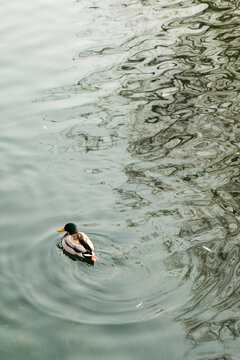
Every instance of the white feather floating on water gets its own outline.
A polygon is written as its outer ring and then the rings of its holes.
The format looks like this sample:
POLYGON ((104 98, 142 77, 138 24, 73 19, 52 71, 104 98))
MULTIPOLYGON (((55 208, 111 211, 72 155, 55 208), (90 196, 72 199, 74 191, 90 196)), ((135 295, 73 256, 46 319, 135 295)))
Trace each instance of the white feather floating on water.
POLYGON ((210 252, 212 252, 212 250, 205 246, 202 246, 204 249, 210 252))
POLYGON ((135 307, 138 308, 142 305, 142 302, 141 302, 135 307))

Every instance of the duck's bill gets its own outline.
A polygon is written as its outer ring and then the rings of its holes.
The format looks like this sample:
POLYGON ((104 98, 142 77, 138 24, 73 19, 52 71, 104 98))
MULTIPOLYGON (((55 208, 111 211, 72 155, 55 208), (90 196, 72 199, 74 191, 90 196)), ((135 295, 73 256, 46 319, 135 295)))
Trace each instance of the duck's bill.
POLYGON ((62 229, 57 230, 57 232, 61 232, 65 231, 63 227, 62 229))

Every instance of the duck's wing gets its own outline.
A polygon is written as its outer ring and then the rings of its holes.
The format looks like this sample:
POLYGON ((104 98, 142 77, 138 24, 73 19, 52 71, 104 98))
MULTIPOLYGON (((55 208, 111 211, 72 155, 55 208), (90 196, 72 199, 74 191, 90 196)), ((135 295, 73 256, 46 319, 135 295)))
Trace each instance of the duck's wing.
POLYGON ((62 244, 64 249, 69 253, 75 255, 81 254, 86 251, 85 247, 80 244, 77 244, 73 239, 71 235, 66 234, 63 238, 62 244))
POLYGON ((85 251, 93 252, 94 251, 94 247, 93 244, 86 234, 81 232, 77 232, 79 233, 73 235, 74 240, 77 240, 79 243, 79 245, 84 247, 85 249, 85 251))

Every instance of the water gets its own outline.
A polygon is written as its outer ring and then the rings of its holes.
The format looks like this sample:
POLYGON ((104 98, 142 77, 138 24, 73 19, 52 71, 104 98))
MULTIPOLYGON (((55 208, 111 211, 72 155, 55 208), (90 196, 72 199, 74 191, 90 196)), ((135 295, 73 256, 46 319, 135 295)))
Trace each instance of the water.
POLYGON ((239 360, 239 228, 240 212, 239 153, 239 1, 154 0, 122 2, 111 0, 100 3, 93 0, 73 1, 68 0, 23 2, 1 0, 1 46, 0 65, 1 79, 1 178, 0 307, 0 359, 120 359, 239 360), (59 246, 61 238, 55 231, 71 220, 92 238, 99 260, 94 266, 68 258, 59 246))

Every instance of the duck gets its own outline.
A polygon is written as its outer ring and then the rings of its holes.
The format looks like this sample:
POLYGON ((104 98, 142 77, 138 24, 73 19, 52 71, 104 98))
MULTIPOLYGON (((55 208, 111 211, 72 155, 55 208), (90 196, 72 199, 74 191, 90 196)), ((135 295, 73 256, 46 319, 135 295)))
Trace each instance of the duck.
POLYGON ((82 232, 79 232, 77 225, 73 223, 68 223, 64 226, 65 227, 56 231, 59 232, 66 232, 62 239, 62 245, 65 251, 70 254, 79 257, 90 260, 94 262, 98 259, 95 255, 94 251, 94 247, 92 242, 86 234, 82 232))

